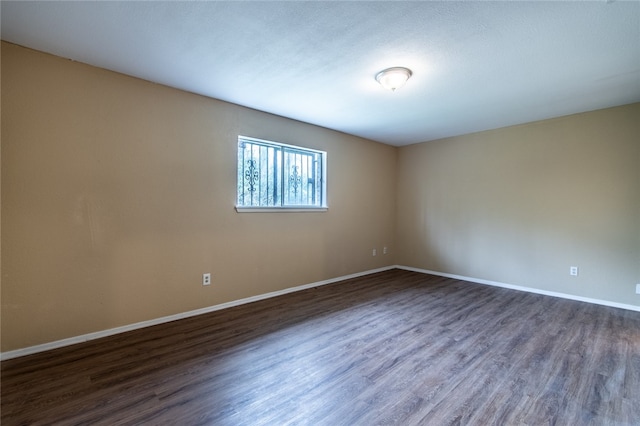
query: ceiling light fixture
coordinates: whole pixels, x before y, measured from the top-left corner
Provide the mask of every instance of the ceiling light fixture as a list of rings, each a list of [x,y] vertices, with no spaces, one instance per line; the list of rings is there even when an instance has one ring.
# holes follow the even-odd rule
[[[374,78],[386,89],[393,91],[403,86],[412,75],[412,71],[410,69],[402,67],[393,67],[380,71]]]

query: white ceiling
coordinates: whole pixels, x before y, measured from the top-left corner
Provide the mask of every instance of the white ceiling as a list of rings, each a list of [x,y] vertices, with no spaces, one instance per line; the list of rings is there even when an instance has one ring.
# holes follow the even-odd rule
[[[394,145],[403,145],[640,101],[640,1],[601,1],[525,2],[407,2],[403,1],[211,2],[1,2],[1,31],[3,40],[177,88]],[[383,90],[373,78],[378,71],[391,66],[408,66],[414,73],[406,86],[394,93]]]

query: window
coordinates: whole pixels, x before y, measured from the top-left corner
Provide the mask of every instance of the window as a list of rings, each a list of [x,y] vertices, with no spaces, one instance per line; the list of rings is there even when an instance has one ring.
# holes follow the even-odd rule
[[[326,156],[325,152],[284,144],[239,136],[238,141],[237,172],[237,211],[261,211],[279,209],[312,210],[326,210],[326,188],[325,184],[326,164]]]

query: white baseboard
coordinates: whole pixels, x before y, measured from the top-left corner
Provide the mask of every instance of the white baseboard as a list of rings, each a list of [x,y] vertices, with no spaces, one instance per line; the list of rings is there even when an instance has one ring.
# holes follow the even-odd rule
[[[625,304],[603,300],[556,292],[521,286],[481,279],[434,271],[400,265],[396,265],[395,268],[410,271],[439,276],[466,281],[481,284],[505,288],[532,293],[590,303],[640,312],[640,306]]]
[[[429,270],[399,265],[394,265],[339,277],[289,288],[199,309],[109,329],[24,348],[0,353],[0,361],[33,354],[105,337],[147,327],[207,313],[303,290],[393,269],[399,269],[461,280],[481,284],[556,297],[640,312],[640,306],[631,305],[556,292],[509,284]]]
[[[216,305],[181,313],[109,329],[37,345],[15,350],[0,353],[0,361],[2,361],[67,346],[138,329],[199,315],[219,310],[266,299],[303,290],[375,273],[395,269],[396,265],[366,271],[285,289]]]

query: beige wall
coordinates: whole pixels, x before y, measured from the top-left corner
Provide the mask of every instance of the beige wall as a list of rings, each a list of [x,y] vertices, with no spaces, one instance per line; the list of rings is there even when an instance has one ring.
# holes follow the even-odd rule
[[[8,44],[2,44],[2,351],[13,350],[151,319],[394,264],[396,148],[184,92]],[[328,213],[235,213],[236,147],[239,134],[326,150],[328,154]],[[371,248],[392,247],[391,254],[371,257]],[[213,273],[213,286],[201,286],[201,273]]]
[[[640,282],[640,104],[620,107],[404,147],[399,150],[398,165],[397,221],[398,263],[402,265],[625,304],[640,306],[640,295],[635,295],[635,284]],[[569,266],[579,266],[579,277],[569,277]]]
[[[2,189],[2,352],[18,349],[389,265],[397,264],[639,306],[634,287],[640,278],[640,104],[599,111],[410,146],[398,149],[347,135],[184,92],[11,45],[3,42],[1,82]],[[234,212],[236,135],[240,134],[328,151],[328,213],[240,214]],[[213,286],[201,287],[201,273],[213,273]],[[371,257],[371,248],[391,247],[391,254]],[[580,277],[568,276],[569,265],[580,266]]]

